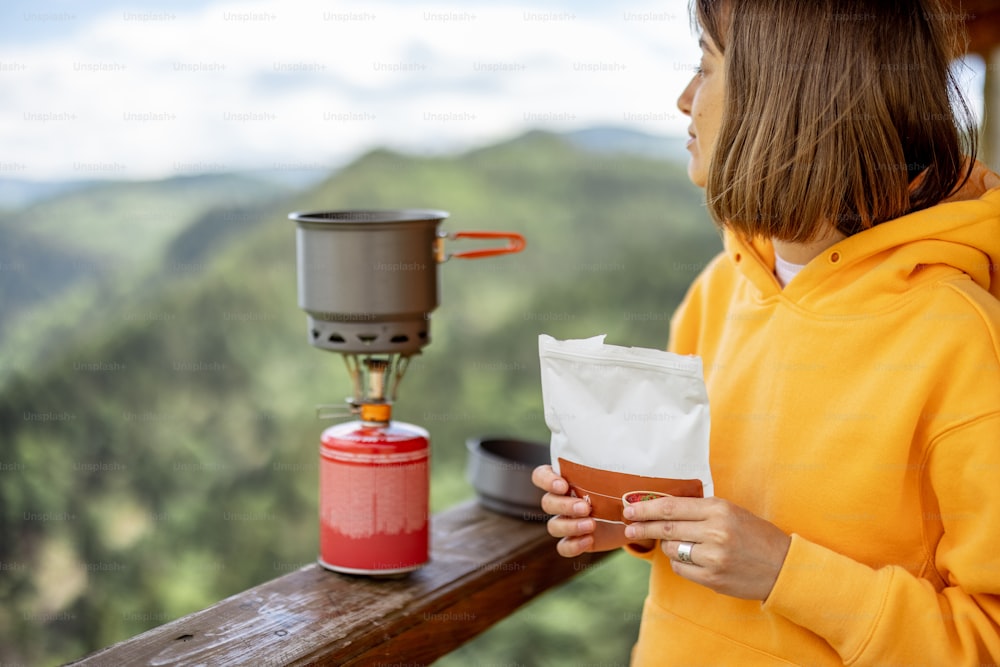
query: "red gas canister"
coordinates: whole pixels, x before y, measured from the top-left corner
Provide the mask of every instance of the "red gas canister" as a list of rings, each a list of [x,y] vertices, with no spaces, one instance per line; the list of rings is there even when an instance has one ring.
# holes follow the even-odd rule
[[[411,424],[390,421],[391,407],[386,403],[361,404],[361,420],[331,426],[322,433],[320,451],[320,549],[319,564],[328,569],[351,574],[386,575],[404,573],[418,568],[429,560],[428,536],[429,496],[429,439],[427,430]]]

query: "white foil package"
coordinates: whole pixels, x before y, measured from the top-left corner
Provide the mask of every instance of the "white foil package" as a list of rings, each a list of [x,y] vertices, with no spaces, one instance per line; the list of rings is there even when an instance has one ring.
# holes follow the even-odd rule
[[[605,345],[603,335],[586,339],[561,341],[544,334],[538,336],[545,421],[551,433],[551,456],[553,468],[570,483],[570,493],[590,501],[595,519],[622,523],[622,494],[635,491],[649,491],[688,496],[712,496],[713,486],[709,462],[710,415],[701,359],[653,349]]]

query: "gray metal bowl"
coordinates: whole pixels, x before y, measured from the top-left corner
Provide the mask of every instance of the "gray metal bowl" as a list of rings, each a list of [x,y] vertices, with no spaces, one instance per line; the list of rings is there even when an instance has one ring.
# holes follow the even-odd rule
[[[480,504],[494,511],[526,520],[544,520],[548,518],[542,511],[539,505],[544,492],[531,483],[531,471],[536,467],[550,462],[549,444],[504,437],[480,437],[467,439],[468,455],[466,473],[467,478],[476,491]]]

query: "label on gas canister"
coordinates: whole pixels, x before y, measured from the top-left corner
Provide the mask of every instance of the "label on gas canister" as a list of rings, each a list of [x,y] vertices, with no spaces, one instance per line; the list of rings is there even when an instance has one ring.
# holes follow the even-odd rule
[[[396,535],[418,531],[427,524],[427,493],[428,457],[426,451],[391,455],[358,455],[327,451],[323,455],[331,464],[325,466],[321,493],[327,513],[324,518],[331,529],[351,538],[367,538],[377,534]]]

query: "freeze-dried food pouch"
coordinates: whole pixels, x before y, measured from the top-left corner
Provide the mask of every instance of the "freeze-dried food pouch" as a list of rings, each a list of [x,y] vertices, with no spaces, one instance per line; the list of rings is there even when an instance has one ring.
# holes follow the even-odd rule
[[[595,519],[622,523],[623,495],[634,490],[658,491],[678,496],[710,497],[714,491],[709,463],[710,416],[701,359],[653,349],[605,345],[603,335],[586,339],[561,341],[544,334],[538,336],[545,421],[551,433],[551,456],[553,468],[569,482],[571,494],[589,500]]]

